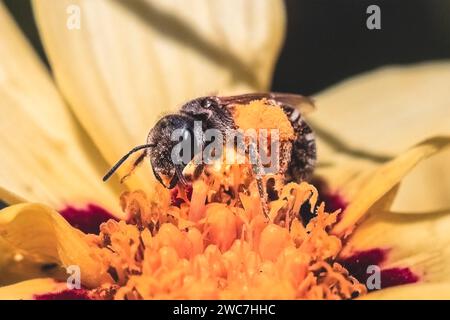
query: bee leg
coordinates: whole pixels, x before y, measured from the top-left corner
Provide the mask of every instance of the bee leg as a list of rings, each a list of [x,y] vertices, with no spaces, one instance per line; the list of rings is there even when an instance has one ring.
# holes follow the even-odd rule
[[[146,150],[139,155],[139,156],[134,162],[131,169],[130,170],[127,174],[120,179],[120,183],[122,184],[134,171],[140,164],[146,156],[147,154]]]
[[[188,185],[188,182],[183,174],[183,169],[182,171],[181,167],[178,166],[175,168],[177,176],[179,181],[183,186],[183,187]]]
[[[267,196],[266,192],[264,188],[263,180],[262,178],[265,173],[264,168],[261,163],[261,160],[257,148],[255,141],[250,142],[249,149],[253,173],[255,174],[256,178],[257,185],[262,207],[263,213],[269,221],[269,210],[267,200]]]
[[[186,166],[181,170],[181,174],[183,177],[185,182],[188,183],[193,181],[199,178],[203,171],[204,167],[203,155],[204,145],[204,140],[200,139],[195,141],[196,142],[200,151],[195,154],[190,162],[186,164]],[[198,136],[194,134],[194,139],[198,139]],[[181,175],[177,173],[179,177]]]
[[[267,195],[264,189],[264,187],[262,177],[258,177],[256,178],[257,182],[258,190],[261,201],[261,205],[265,216],[269,221],[269,210],[267,200]]]

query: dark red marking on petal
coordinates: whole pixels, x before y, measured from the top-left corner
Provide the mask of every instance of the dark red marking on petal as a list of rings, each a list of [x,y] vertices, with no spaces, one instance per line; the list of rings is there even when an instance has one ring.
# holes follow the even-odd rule
[[[386,260],[387,254],[387,250],[375,248],[370,250],[356,252],[352,255],[348,257],[340,258],[337,262],[344,266],[350,273],[354,277],[361,281],[361,278],[364,282],[370,274],[367,273],[367,266],[373,265],[380,266],[381,263]]]
[[[336,193],[324,193],[320,194],[319,192],[319,203],[323,201],[325,204],[325,208],[327,212],[333,212],[339,209],[341,209],[341,214],[348,205],[348,202],[344,200],[344,199],[340,194]],[[341,215],[339,215],[338,220],[339,220]]]
[[[110,219],[118,220],[111,213],[99,206],[94,204],[89,204],[83,208],[77,208],[73,206],[69,206],[59,211],[62,216],[74,227],[86,233],[99,234],[100,230],[99,228],[102,223],[107,221]]]
[[[392,268],[386,269],[381,271],[381,284],[382,288],[385,288],[399,285],[415,283],[419,281],[419,277],[415,274],[408,268]]]
[[[341,212],[347,208],[348,203],[342,195],[337,191],[331,191],[329,187],[326,182],[322,179],[318,177],[314,177],[311,182],[318,190],[319,196],[318,203],[325,202],[325,208],[327,212],[333,212],[341,208]]]
[[[347,207],[348,203],[344,198],[344,197],[337,192],[332,192],[329,188],[324,180],[318,177],[314,177],[311,182],[317,189],[319,195],[315,210],[311,214],[311,207],[309,202],[304,203],[301,208],[300,213],[301,219],[305,227],[311,219],[315,217],[315,213],[317,208],[322,202],[325,203],[325,211],[331,213],[337,210],[341,209],[341,211],[337,218],[337,222],[341,219],[341,215],[345,208]]]
[[[68,289],[63,291],[52,293],[48,293],[36,295],[35,294],[33,298],[36,300],[92,300],[89,296],[87,291],[83,289],[78,289],[70,290]]]
[[[356,252],[352,255],[348,257],[340,258],[336,261],[348,270],[350,274],[363,284],[366,284],[367,280],[374,272],[367,272],[370,265],[375,265],[381,268],[381,264],[386,260],[389,250],[383,249],[375,248],[369,250]],[[381,288],[385,288],[405,284],[414,283],[418,281],[419,277],[412,272],[409,268],[388,268],[381,271],[380,277],[381,281]]]

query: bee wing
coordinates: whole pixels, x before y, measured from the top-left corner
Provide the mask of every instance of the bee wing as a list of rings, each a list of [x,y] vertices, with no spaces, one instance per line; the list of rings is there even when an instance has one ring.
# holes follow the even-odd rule
[[[315,110],[315,106],[313,101],[311,98],[296,94],[282,93],[270,92],[268,93],[252,93],[234,96],[218,97],[220,103],[225,105],[236,104],[245,104],[250,102],[254,100],[264,99],[272,100],[281,104],[286,105],[298,110],[303,115],[307,114]]]

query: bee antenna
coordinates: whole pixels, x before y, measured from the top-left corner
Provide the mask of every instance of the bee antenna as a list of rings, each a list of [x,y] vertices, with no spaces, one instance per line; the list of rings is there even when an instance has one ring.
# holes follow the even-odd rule
[[[155,144],[144,144],[146,145],[141,145],[136,147],[131,150],[118,161],[106,174],[103,178],[102,180],[104,181],[108,180],[111,176],[123,163],[129,156],[138,151],[143,149],[155,147]]]

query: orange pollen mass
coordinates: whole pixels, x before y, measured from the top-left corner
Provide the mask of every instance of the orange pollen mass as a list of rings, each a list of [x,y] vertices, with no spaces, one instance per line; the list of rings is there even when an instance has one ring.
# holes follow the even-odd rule
[[[238,104],[233,106],[232,111],[234,120],[237,127],[243,130],[252,129],[258,130],[263,129],[267,129],[270,136],[270,129],[278,129],[280,140],[283,141],[292,140],[295,136],[294,130],[289,120],[286,115],[280,107],[265,99],[253,101],[245,105],[240,105]]]

